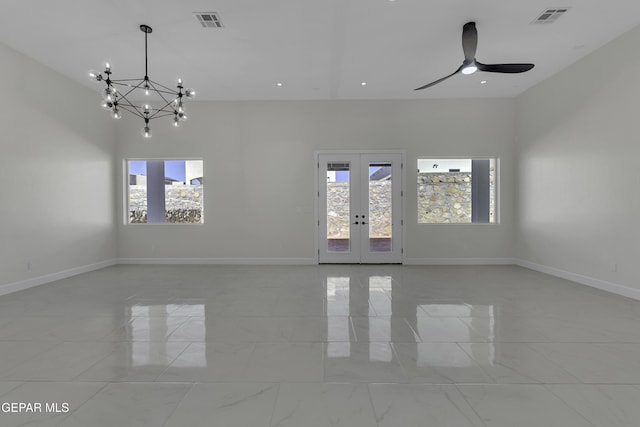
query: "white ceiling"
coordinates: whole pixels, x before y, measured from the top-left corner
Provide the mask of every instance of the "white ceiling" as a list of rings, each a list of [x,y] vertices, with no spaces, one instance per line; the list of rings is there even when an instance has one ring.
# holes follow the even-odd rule
[[[142,78],[144,74],[144,35],[139,29],[139,24],[147,24],[154,28],[149,37],[149,78],[171,87],[176,77],[183,77],[186,86],[196,88],[199,100],[405,99],[515,96],[625,32],[640,24],[640,0],[396,0],[1,0],[0,5],[0,41],[77,81],[98,90],[97,84],[86,79],[88,69],[102,70],[105,62],[111,63],[114,78]],[[483,63],[530,62],[537,66],[528,73],[510,75],[478,72],[470,76],[457,75],[439,85],[417,92],[413,89],[451,73],[462,63],[461,34],[463,23],[475,20],[479,35],[477,58]],[[570,7],[569,11],[552,24],[531,24],[543,10],[551,7]],[[224,25],[224,29],[204,29],[192,12],[218,12]]]

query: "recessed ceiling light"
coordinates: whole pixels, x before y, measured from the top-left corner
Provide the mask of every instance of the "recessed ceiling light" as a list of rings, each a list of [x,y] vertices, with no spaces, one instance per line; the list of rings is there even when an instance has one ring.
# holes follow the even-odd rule
[[[366,86],[367,84],[367,82],[361,82],[361,86]]]
[[[275,84],[277,85],[275,86],[282,87],[283,85],[283,83],[279,82]]]
[[[487,80],[483,80],[479,83],[484,84],[488,83],[487,82]]]

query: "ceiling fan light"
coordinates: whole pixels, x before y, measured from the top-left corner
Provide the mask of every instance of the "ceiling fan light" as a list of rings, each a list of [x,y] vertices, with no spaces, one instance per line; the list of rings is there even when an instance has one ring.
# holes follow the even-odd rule
[[[463,74],[468,75],[475,73],[478,69],[475,63],[471,63],[463,68],[461,71]]]

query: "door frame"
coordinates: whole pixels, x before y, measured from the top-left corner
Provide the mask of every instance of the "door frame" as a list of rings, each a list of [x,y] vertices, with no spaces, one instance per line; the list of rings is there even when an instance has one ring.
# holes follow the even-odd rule
[[[320,194],[319,179],[320,155],[382,155],[389,154],[400,155],[401,159],[401,166],[399,176],[401,180],[400,188],[400,201],[401,211],[400,215],[401,245],[400,264],[403,264],[406,257],[404,249],[406,238],[406,229],[405,225],[406,217],[406,205],[405,201],[406,183],[406,168],[403,167],[406,163],[406,152],[403,150],[316,150],[314,154],[313,172],[314,176],[314,240],[315,248],[314,253],[315,263],[320,265],[320,238],[319,234],[320,228]]]

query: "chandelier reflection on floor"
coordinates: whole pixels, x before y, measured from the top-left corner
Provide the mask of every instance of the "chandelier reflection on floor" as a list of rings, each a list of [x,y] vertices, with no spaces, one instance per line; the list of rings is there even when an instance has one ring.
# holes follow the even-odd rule
[[[147,38],[153,29],[147,25],[140,25],[140,29],[145,35],[145,74],[143,79],[120,79],[116,80],[111,78],[112,72],[108,62],[102,75],[94,71],[89,71],[89,77],[94,81],[106,83],[106,87],[102,92],[103,101],[101,105],[103,109],[110,111],[114,119],[119,119],[123,110],[131,113],[143,119],[145,124],[141,131],[142,135],[147,139],[153,135],[149,124],[150,120],[162,117],[173,116],[173,126],[178,127],[182,121],[187,119],[183,104],[183,98],[192,98],[195,94],[194,89],[184,89],[182,80],[178,79],[175,90],[151,80],[148,76]],[[130,101],[128,97],[134,98],[142,90],[146,96],[158,95],[164,104],[158,108],[154,108],[148,103],[137,105]]]

